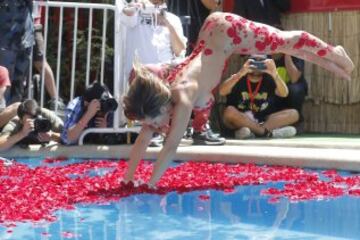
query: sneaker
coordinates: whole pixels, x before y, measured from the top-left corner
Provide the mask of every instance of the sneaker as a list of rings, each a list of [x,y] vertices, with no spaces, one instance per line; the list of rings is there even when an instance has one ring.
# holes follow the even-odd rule
[[[163,146],[164,138],[162,135],[158,134],[156,134],[151,140],[149,144],[149,147],[161,147]]]
[[[272,131],[272,138],[290,138],[295,136],[297,132],[295,127],[291,126],[285,126],[285,127],[274,129]]]
[[[191,139],[193,134],[193,128],[191,127],[187,127],[187,128],[184,134],[183,138],[186,139]]]
[[[255,138],[255,134],[252,132],[251,131],[248,127],[241,127],[241,128],[235,131],[235,139],[248,139]]]
[[[193,144],[196,145],[224,145],[225,143],[225,138],[221,137],[217,134],[213,133],[211,129],[210,128],[202,132],[194,132],[193,135]]]
[[[57,105],[57,110],[56,115],[62,119],[63,121],[65,117],[65,111],[66,107],[62,99],[60,98],[59,97],[57,101],[54,97],[47,102],[48,108],[49,109],[53,111],[55,111]]]

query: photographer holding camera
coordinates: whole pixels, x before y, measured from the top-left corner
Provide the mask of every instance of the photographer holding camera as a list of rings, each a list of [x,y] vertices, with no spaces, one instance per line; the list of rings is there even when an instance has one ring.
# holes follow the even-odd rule
[[[47,143],[51,141],[60,142],[60,133],[63,127],[63,123],[61,119],[57,117],[55,113],[49,110],[44,108],[40,108],[35,100],[26,100],[20,104],[17,110],[17,116],[12,119],[2,130],[0,136],[0,150],[5,150],[10,148],[16,144],[42,144]]]
[[[143,0],[139,1],[131,1],[128,5],[123,8],[121,19],[122,24],[126,27],[127,33],[126,46],[126,57],[125,76],[127,80],[132,69],[135,52],[137,52],[141,63],[147,64],[170,63],[178,58],[183,58],[185,55],[187,39],[184,35],[183,29],[180,18],[174,14],[167,11],[166,0]]]
[[[256,136],[269,138],[271,137],[278,138],[293,137],[296,133],[296,129],[290,125],[298,121],[299,115],[295,109],[287,109],[278,111],[274,105],[273,100],[275,95],[283,98],[288,95],[288,88],[284,82],[278,74],[275,63],[273,59],[269,59],[264,55],[252,55],[245,63],[238,73],[234,74],[220,86],[220,95],[227,97],[227,106],[224,112],[224,124],[229,128],[235,130],[235,137],[239,139],[251,138]]]
[[[124,71],[126,81],[130,79],[133,63],[136,55],[140,62],[144,64],[165,64],[176,65],[179,61],[184,59],[186,51],[187,38],[185,36],[180,18],[167,10],[166,0],[134,0],[122,9],[121,22],[126,28],[126,38],[125,67]],[[150,144],[152,146],[161,146],[163,139],[161,135],[155,134],[153,139]]]
[[[84,130],[88,128],[104,128],[113,126],[113,112],[117,109],[118,105],[117,101],[112,97],[107,87],[97,82],[96,82],[86,88],[86,89],[83,95],[72,100],[68,105],[65,112],[65,119],[64,128],[61,135],[62,142],[67,145],[75,144]],[[103,139],[101,134],[100,139],[99,137],[92,139],[92,143],[102,143]]]

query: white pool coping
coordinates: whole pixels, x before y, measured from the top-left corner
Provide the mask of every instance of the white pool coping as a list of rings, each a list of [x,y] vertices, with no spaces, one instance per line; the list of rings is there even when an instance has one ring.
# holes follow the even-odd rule
[[[323,141],[315,141],[263,140],[247,140],[249,141],[229,140],[225,146],[195,146],[185,140],[178,149],[175,160],[186,161],[190,160],[201,161],[241,163],[249,163],[273,165],[281,165],[301,167],[322,168],[355,171],[360,171],[360,141],[339,141],[335,142]],[[57,157],[62,156],[76,158],[128,159],[131,147],[131,145],[126,145],[100,146],[96,145],[74,146],[63,146],[55,144],[44,147],[35,144],[26,149],[15,147],[8,151],[0,153],[0,156],[8,158],[29,157]],[[161,148],[149,148],[144,159],[156,159]]]

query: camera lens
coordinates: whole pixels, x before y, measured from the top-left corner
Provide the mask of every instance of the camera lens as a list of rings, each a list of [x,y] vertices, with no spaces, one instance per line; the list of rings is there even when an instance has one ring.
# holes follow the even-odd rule
[[[45,119],[41,117],[36,117],[34,121],[34,131],[37,132],[47,132],[51,130],[51,122],[47,119]]]
[[[107,99],[101,99],[100,102],[101,108],[101,112],[106,113],[115,111],[117,109],[118,105],[117,101],[113,98],[109,98]]]

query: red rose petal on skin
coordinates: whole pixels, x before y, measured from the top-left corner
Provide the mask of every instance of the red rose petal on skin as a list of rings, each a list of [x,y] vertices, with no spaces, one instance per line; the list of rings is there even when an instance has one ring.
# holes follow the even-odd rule
[[[204,53],[207,57],[208,56],[213,54],[213,51],[210,49],[205,49]]]
[[[225,19],[230,22],[231,22],[233,21],[233,17],[229,15],[225,16]]]
[[[319,55],[321,57],[325,56],[327,54],[327,50],[325,49],[321,49],[323,50],[319,50],[317,53],[317,55]]]

